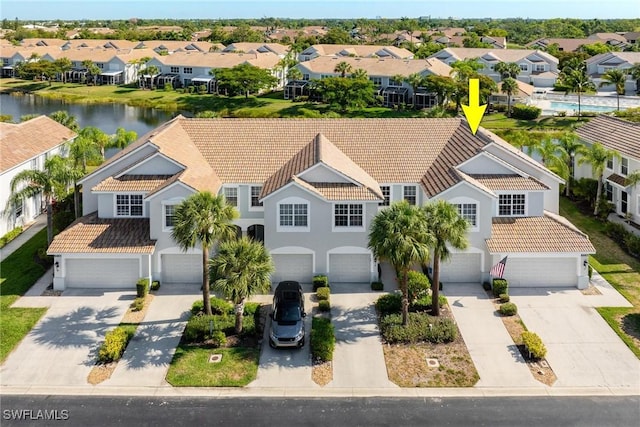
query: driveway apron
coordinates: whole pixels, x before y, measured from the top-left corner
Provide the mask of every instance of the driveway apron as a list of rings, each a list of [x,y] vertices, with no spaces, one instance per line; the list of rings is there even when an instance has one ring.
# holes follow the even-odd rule
[[[535,380],[516,346],[504,326],[491,301],[480,284],[449,284],[444,290],[456,321],[480,377],[476,387],[544,387],[542,383]]]
[[[118,325],[134,296],[131,291],[91,290],[68,289],[60,297],[48,297],[50,306],[42,318],[11,354],[0,369],[0,383],[4,386],[12,385],[29,386],[37,385],[58,386],[87,386],[87,378],[96,361],[97,352],[107,331]]]
[[[138,327],[124,354],[110,378],[100,384],[107,386],[169,386],[165,379],[168,369],[189,317],[189,311],[194,301],[201,297],[199,285],[186,285],[168,284],[162,286],[154,297],[142,323]]]

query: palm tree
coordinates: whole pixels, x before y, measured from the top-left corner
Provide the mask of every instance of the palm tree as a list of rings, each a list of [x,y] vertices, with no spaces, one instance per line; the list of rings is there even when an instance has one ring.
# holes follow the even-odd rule
[[[429,203],[422,208],[424,210],[427,223],[428,232],[432,237],[434,243],[433,248],[434,253],[433,258],[432,309],[431,313],[434,317],[439,315],[439,287],[440,265],[440,260],[447,260],[450,256],[450,252],[449,247],[461,250],[468,248],[467,232],[469,228],[469,222],[459,215],[457,207],[443,200],[438,200]]]
[[[534,145],[535,141],[531,137],[529,133],[523,130],[518,130],[513,132],[507,137],[509,142],[514,146],[519,149],[524,153],[531,155],[532,146]]]
[[[92,141],[99,150],[103,161],[105,157],[105,149],[110,147],[112,142],[111,137],[98,128],[90,126],[87,126],[81,130],[78,134],[78,138],[86,139]]]
[[[270,274],[275,270],[271,257],[262,243],[244,237],[239,240],[224,242],[219,246],[217,254],[209,261],[210,277],[213,288],[232,301],[236,305],[235,310],[236,319],[235,324],[235,331],[238,335],[242,330],[244,306],[246,299],[255,294],[268,292],[271,285]]]
[[[293,81],[300,80],[304,77],[303,76],[302,72],[297,68],[294,67],[289,69],[287,73],[287,77],[288,81]]]
[[[626,74],[624,71],[617,69],[611,69],[602,74],[602,81],[599,86],[600,87],[610,85],[614,85],[616,93],[617,99],[617,110],[620,111],[619,100],[620,95],[624,95],[625,93]]]
[[[97,81],[96,77],[101,74],[101,69],[93,62],[90,60],[83,60],[82,62],[82,66],[86,69],[88,74],[89,74],[89,78],[87,79],[87,83],[91,82],[95,85]]]
[[[427,230],[424,211],[418,207],[405,201],[393,204],[377,213],[372,222],[368,238],[368,245],[376,259],[388,261],[394,268],[397,274],[402,295],[402,324],[407,326],[408,314],[408,291],[407,286],[408,272],[414,265],[426,263],[429,257],[430,236]]]
[[[49,245],[53,239],[53,215],[52,204],[55,199],[63,197],[66,192],[67,187],[73,180],[77,178],[68,161],[62,157],[57,155],[49,158],[45,161],[43,170],[28,169],[20,172],[14,176],[10,183],[10,195],[5,212],[9,213],[22,204],[26,200],[41,194],[44,199],[47,212],[47,240]]]
[[[69,153],[69,159],[72,163],[72,167],[78,171],[79,178],[74,180],[74,209],[75,217],[77,218],[81,216],[80,205],[80,186],[77,184],[77,180],[85,175],[87,171],[87,164],[90,162],[100,162],[102,158],[99,148],[92,139],[86,136],[80,135],[68,145]]]
[[[640,63],[634,63],[634,64],[628,71],[632,78],[636,80],[636,92],[640,94]]]
[[[547,136],[536,142],[532,147],[533,153],[537,153],[541,158],[541,163],[545,166],[551,169],[561,169],[563,166],[557,166],[561,163],[565,163],[561,160],[565,154],[563,148],[558,145],[551,136]]]
[[[346,74],[351,72],[352,70],[352,66],[348,63],[344,61],[338,63],[334,69],[334,72],[339,73],[340,73],[341,77],[346,77]]]
[[[204,313],[211,316],[209,273],[209,265],[208,260],[209,252],[217,242],[229,240],[236,236],[236,227],[232,222],[238,215],[236,209],[226,203],[222,195],[214,196],[209,192],[201,192],[191,195],[175,208],[174,226],[172,233],[172,237],[184,252],[190,248],[194,248],[200,242],[202,254],[202,286]]]
[[[517,92],[518,88],[518,84],[514,78],[508,77],[501,82],[501,92],[507,94],[508,99],[508,103],[507,116],[510,117],[511,115],[511,98],[513,94]]]
[[[501,80],[504,80],[508,78],[513,78],[514,80],[521,71],[520,66],[516,63],[512,63],[500,62],[494,66],[494,71],[501,75]]]
[[[575,156],[579,148],[583,146],[576,134],[573,132],[565,132],[558,140],[558,144],[564,151],[564,159],[568,172],[568,178],[566,181],[565,194],[568,198],[571,193],[570,185],[571,181],[574,177],[574,171],[575,167],[574,162]]]
[[[596,90],[595,84],[591,81],[590,77],[586,74],[586,70],[582,68],[577,69],[567,69],[561,73],[560,77],[561,83],[571,91],[576,92],[578,96],[578,118],[581,118],[581,93],[592,90]]]
[[[368,79],[368,76],[367,71],[361,68],[358,68],[352,72],[351,77],[355,79]]]
[[[608,160],[614,158],[620,158],[620,154],[616,151],[605,148],[600,142],[595,142],[589,149],[585,146],[581,147],[578,152],[581,156],[578,160],[579,165],[586,163],[590,165],[592,169],[592,173],[597,182],[597,191],[594,211],[594,215],[598,216],[600,205],[600,200],[602,192],[603,180],[604,171]]]
[[[122,149],[124,148],[137,139],[137,133],[134,131],[128,131],[120,126],[116,131],[116,134],[112,136],[108,146],[110,148],[117,148]]]
[[[402,79],[412,87],[413,95],[413,106],[415,109],[416,101],[416,93],[419,87],[424,86],[424,77],[419,73],[414,73]]]
[[[640,183],[640,171],[635,171],[631,173],[626,177],[625,183],[627,187],[633,186],[639,183]]]
[[[61,110],[51,113],[49,116],[51,119],[59,123],[75,132],[79,132],[79,125],[77,120],[75,116],[70,115],[67,111]]]

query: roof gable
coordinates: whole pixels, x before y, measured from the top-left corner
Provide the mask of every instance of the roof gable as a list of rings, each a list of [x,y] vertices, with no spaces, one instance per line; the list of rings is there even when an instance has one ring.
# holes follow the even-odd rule
[[[603,115],[599,115],[583,125],[576,129],[576,133],[580,138],[589,143],[601,142],[607,148],[616,150],[622,154],[640,161],[640,123],[630,122],[619,118]]]

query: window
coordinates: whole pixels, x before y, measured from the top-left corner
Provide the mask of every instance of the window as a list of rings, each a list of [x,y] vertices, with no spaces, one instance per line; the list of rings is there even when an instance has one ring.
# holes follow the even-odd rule
[[[403,189],[403,196],[404,200],[408,201],[410,205],[416,205],[417,203],[417,190],[416,186],[410,185],[408,186],[404,186]]]
[[[116,197],[116,216],[143,216],[143,195],[137,195],[118,194]]]
[[[538,72],[544,72],[545,70],[545,65],[543,64],[536,64],[535,67],[535,71]]]
[[[389,78],[389,86],[400,87],[402,86],[402,82],[400,81],[394,80],[393,78]]]
[[[223,191],[224,191],[224,196],[226,200],[227,203],[232,206],[238,206],[237,189],[236,187],[225,187]]]
[[[176,206],[174,205],[165,205],[165,213],[164,211],[165,221],[164,226],[168,228],[172,227],[174,226],[175,216],[175,210]]]
[[[621,161],[621,175],[622,175],[626,176],[628,173],[628,159],[626,158],[622,158]]]
[[[384,199],[383,201],[378,204],[381,206],[389,206],[390,204],[390,186],[380,186]]]
[[[104,63],[96,63],[96,64],[100,69],[104,69]]]
[[[610,202],[614,201],[613,200],[613,187],[610,183],[606,182],[605,184],[605,188],[606,200],[608,200]]]
[[[499,196],[499,210],[498,212],[499,216],[512,216],[525,215],[525,199],[526,199],[524,194],[504,194]]]
[[[307,81],[311,80],[310,79],[310,75],[308,74],[303,74],[302,76],[302,80]]]
[[[30,167],[32,170],[37,170],[38,168],[38,159],[36,158],[34,158],[31,160]]]
[[[624,191],[621,191],[621,213],[626,214],[628,211],[628,193]]]
[[[382,86],[382,78],[380,77],[370,77],[369,80],[372,81],[375,86]]]
[[[183,73],[186,74],[192,74],[193,72],[192,67],[183,67]]]
[[[477,204],[465,203],[463,204],[457,204],[456,206],[461,217],[467,220],[472,227],[477,227]]]
[[[334,227],[363,227],[363,204],[336,204],[334,207]]]
[[[613,159],[612,157],[608,157],[606,163],[606,168],[610,170],[613,170]]]
[[[255,208],[256,207],[262,207],[263,205],[259,200],[259,198],[262,188],[261,186],[251,186],[251,201],[250,206]]]
[[[519,64],[520,70],[523,71],[528,71],[528,65],[526,64]]]
[[[14,216],[15,220],[18,220],[23,214],[23,203],[19,203],[19,204],[15,206]]]
[[[173,73],[179,73],[179,67],[175,66],[171,66],[170,68],[170,72]]]
[[[283,204],[279,205],[279,225],[283,227],[308,227],[308,204]]]

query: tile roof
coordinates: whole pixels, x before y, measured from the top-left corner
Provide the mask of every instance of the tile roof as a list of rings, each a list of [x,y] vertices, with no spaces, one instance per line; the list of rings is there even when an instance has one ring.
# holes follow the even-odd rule
[[[323,56],[333,55],[337,55],[344,51],[352,53],[359,57],[370,57],[383,50],[399,58],[411,58],[414,56],[412,52],[404,48],[399,48],[394,46],[372,45],[351,45],[317,44],[306,49],[314,49],[319,54]]]
[[[169,55],[156,57],[157,60],[166,66],[187,66],[200,67],[223,68],[230,68],[244,63],[248,63],[255,66],[266,69],[275,67],[280,60],[280,57],[274,53],[245,53],[223,52],[180,51]]]
[[[314,192],[326,199],[332,201],[339,201],[362,200],[366,201],[383,200],[383,197],[377,195],[368,188],[348,183],[311,183],[294,176],[293,181]]]
[[[46,152],[74,138],[76,133],[46,116],[43,115],[18,124],[3,123],[0,129],[0,172],[4,172],[25,162],[38,155]]]
[[[519,80],[515,80],[517,85],[517,93],[514,93],[514,96],[526,97],[530,97],[533,93],[536,88],[532,85],[528,84]],[[502,91],[502,81],[497,84],[498,89],[497,93],[504,95]],[[551,73],[552,75],[556,74]],[[539,74],[538,76],[543,75]]]
[[[613,173],[606,178],[607,180],[619,185],[623,187],[626,187],[626,178],[620,175]]]
[[[547,53],[539,50],[521,49],[508,49],[486,48],[446,48],[430,56],[431,57],[441,58],[446,54],[450,55],[460,60],[472,58],[480,58],[486,55],[494,56],[497,60],[505,62],[516,62],[532,55],[536,55],[547,60],[550,63],[558,63],[558,59]]]
[[[616,150],[623,155],[640,160],[640,123],[629,122],[618,118],[605,115],[599,115],[583,125],[576,129],[576,133],[580,138],[589,143],[599,142],[607,148]]]
[[[78,219],[62,232],[55,237],[48,249],[48,254],[73,253],[105,253],[152,254],[155,249],[155,240],[149,239],[149,218],[97,218],[97,211]]]
[[[525,47],[532,48],[540,47],[541,48],[546,48],[553,44],[557,44],[560,49],[567,52],[571,52],[576,51],[581,47],[585,45],[590,45],[596,43],[600,43],[601,41],[596,39],[578,38],[542,38],[531,42],[525,45]]]
[[[587,235],[580,231],[567,220],[559,216],[546,212],[544,216],[538,217],[508,218],[494,217],[492,226],[491,237],[485,241],[490,253],[521,253],[525,252],[540,253],[556,252],[561,253],[592,253],[596,252]]]
[[[519,175],[513,174],[508,175],[504,174],[473,174],[469,175],[488,188],[492,190],[548,190],[549,187],[537,180],[531,177],[524,177]]]
[[[148,192],[154,190],[166,182],[173,175],[124,175],[118,178],[110,177],[100,183],[91,189],[93,191],[103,191],[107,192],[120,191],[141,191]]]
[[[328,56],[321,56],[311,60],[299,63],[297,67],[317,73],[330,74],[339,74],[334,71],[337,64],[343,62],[350,64],[353,70],[362,69],[366,71],[369,76],[392,76],[397,75],[408,76],[415,73],[423,73],[427,71],[437,75],[446,76],[450,75],[451,67],[436,58],[426,59],[412,59],[378,58],[340,57]]]

